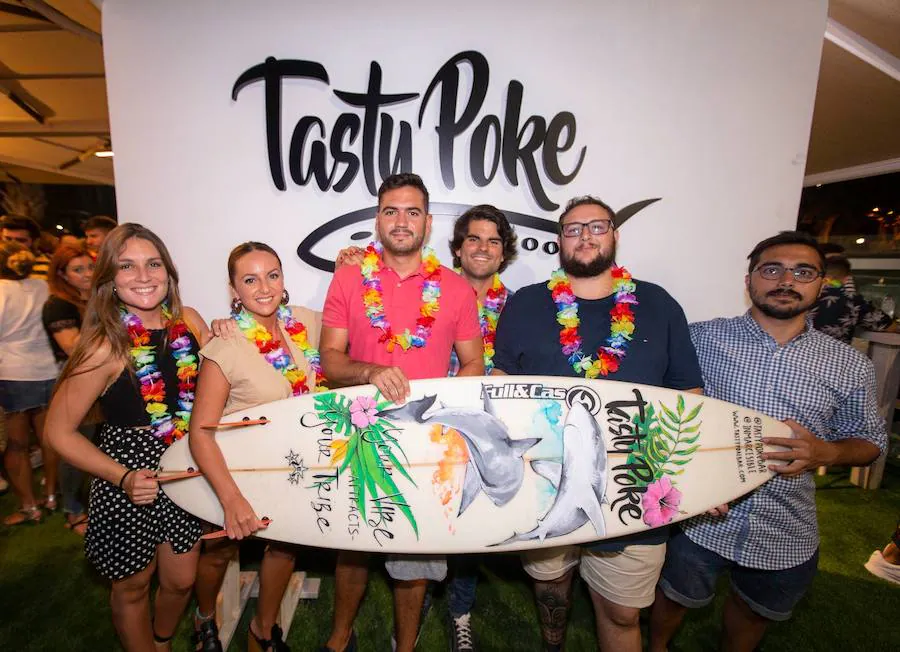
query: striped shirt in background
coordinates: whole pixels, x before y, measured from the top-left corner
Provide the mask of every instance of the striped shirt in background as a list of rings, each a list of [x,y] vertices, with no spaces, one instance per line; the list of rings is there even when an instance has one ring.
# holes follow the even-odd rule
[[[47,281],[48,277],[50,258],[43,254],[37,255],[30,274],[29,273],[29,278],[35,278]]]
[[[864,439],[884,449],[886,442],[885,420],[878,412],[874,367],[870,360],[849,346],[812,328],[808,321],[806,331],[782,347],[754,320],[748,311],[743,316],[691,324],[690,331],[703,374],[705,393],[709,396],[755,409],[779,420],[793,419],[822,439],[833,441],[851,438]],[[743,566],[768,570],[779,570],[796,566],[810,559],[819,545],[815,498],[815,485],[811,472],[792,477],[777,476],[753,492],[733,503],[726,517],[700,516],[684,522],[681,527],[692,541]]]

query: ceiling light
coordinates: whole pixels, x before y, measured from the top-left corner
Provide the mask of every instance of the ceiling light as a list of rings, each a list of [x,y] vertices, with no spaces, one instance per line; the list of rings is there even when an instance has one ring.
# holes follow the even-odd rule
[[[56,224],[56,229],[61,231],[65,229],[64,228],[62,225],[58,224]]]
[[[861,245],[865,243],[865,238],[861,237],[859,239],[858,237],[855,241],[856,244]]]
[[[876,206],[872,210],[873,212],[877,212],[880,211],[880,208]]]
[[[114,155],[113,151],[111,150],[101,150],[94,153],[96,157],[104,158],[113,157]]]
[[[820,183],[816,184],[815,183],[815,187],[817,187],[817,188],[822,186],[822,184]]]

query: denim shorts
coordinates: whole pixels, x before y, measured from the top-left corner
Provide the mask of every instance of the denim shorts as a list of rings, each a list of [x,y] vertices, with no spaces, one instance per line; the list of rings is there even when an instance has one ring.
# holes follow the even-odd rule
[[[446,555],[412,555],[388,554],[385,561],[386,570],[393,580],[408,581],[424,579],[440,582],[445,579],[447,572],[447,566]]]
[[[681,530],[673,529],[673,536],[669,539],[666,559],[658,585],[666,597],[684,607],[697,608],[708,605],[714,598],[717,578],[725,569],[730,571],[732,589],[743,599],[753,612],[771,621],[785,621],[791,617],[792,610],[809,588],[816,573],[819,553],[817,549],[810,559],[796,566],[781,570],[763,570],[742,566],[693,542]]]
[[[51,397],[55,379],[37,381],[26,381],[0,380],[0,406],[7,412],[23,412],[31,409],[44,407],[48,405]]]

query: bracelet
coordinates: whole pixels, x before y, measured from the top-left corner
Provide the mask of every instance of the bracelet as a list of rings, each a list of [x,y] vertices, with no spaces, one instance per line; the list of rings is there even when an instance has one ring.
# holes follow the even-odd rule
[[[129,474],[133,473],[136,469],[128,469],[122,476],[119,482],[118,483],[118,488],[124,490],[123,487],[125,479],[127,478]]]

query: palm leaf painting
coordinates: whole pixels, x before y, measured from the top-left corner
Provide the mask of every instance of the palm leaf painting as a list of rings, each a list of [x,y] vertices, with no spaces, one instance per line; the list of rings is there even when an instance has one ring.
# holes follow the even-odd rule
[[[417,522],[396,481],[404,480],[416,486],[407,469],[409,462],[397,439],[391,434],[400,430],[394,424],[375,415],[380,411],[390,406],[391,402],[383,399],[378,391],[374,397],[361,396],[352,400],[332,392],[314,396],[314,407],[318,416],[330,425],[336,435],[342,435],[344,439],[336,439],[332,444],[332,464],[338,465],[338,474],[349,473],[353,481],[356,505],[364,521],[369,522],[368,515],[376,522],[389,518],[389,510],[397,509],[404,515],[418,538]]]
[[[702,402],[686,413],[684,398],[679,394],[674,410],[660,401],[658,408],[651,404],[646,407],[643,421],[638,413],[632,418],[636,433],[640,436],[628,458],[628,463],[635,463],[640,457],[648,464],[654,474],[650,482],[635,477],[638,486],[645,486],[664,477],[681,475],[694,454],[700,448],[699,440],[702,421],[698,420],[703,404]]]

